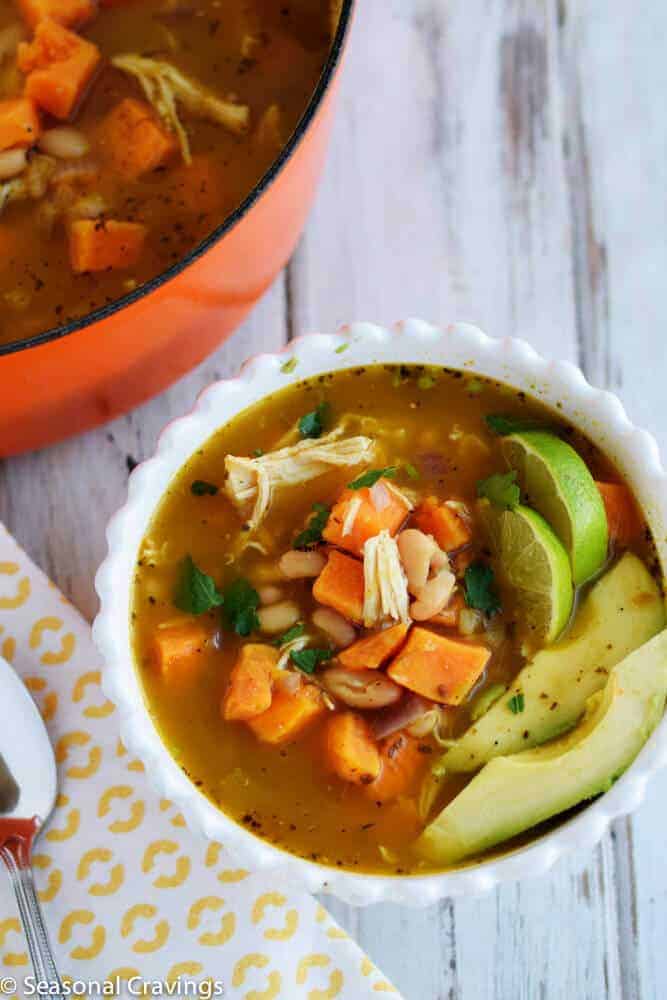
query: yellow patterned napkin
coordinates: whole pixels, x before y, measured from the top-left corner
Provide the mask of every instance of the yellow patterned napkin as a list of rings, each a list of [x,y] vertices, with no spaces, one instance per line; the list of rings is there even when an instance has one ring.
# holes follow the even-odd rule
[[[138,980],[146,981],[155,996],[162,982],[186,984],[178,995],[193,996],[194,983],[217,984],[218,995],[247,1000],[348,998],[358,1000],[396,991],[312,896],[277,884],[271,873],[252,874],[239,868],[221,845],[194,835],[170,800],[159,799],[147,781],[141,761],[133,759],[118,741],[116,711],[100,689],[100,663],[86,622],[0,526],[0,651],[22,676],[45,718],[58,760],[60,793],[54,815],[36,843],[34,862],[37,883],[61,975],[77,981],[120,981],[122,995],[137,995]],[[9,883],[0,873],[0,989],[9,995],[6,980],[17,979],[16,995],[30,995],[23,979],[32,972]]]

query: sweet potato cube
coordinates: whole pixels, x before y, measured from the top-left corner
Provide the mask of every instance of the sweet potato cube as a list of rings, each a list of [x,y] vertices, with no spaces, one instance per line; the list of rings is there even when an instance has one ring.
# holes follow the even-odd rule
[[[320,690],[312,684],[304,683],[294,693],[279,688],[275,689],[270,707],[261,714],[249,719],[247,723],[260,741],[276,745],[298,737],[313,720],[327,711]]]
[[[96,4],[91,0],[18,0],[18,6],[27,25],[33,30],[41,22],[49,19],[67,28],[76,28],[80,27],[92,19],[96,12]]]
[[[241,647],[237,660],[232,669],[221,707],[224,719],[228,721],[247,720],[263,713],[270,707],[272,700],[272,674],[279,657],[279,651],[270,645],[255,643],[247,643]]]
[[[101,56],[97,46],[52,20],[44,20],[37,24],[33,41],[20,43],[18,49],[18,66],[26,75],[25,95],[46,111],[60,119],[65,119],[70,116],[81,99],[98,66]]]
[[[125,98],[112,108],[99,127],[97,138],[100,150],[117,174],[128,181],[135,180],[142,175],[159,167],[178,151],[178,142],[175,135],[165,127],[147,102],[131,98]]]
[[[72,221],[69,228],[69,247],[71,268],[75,273],[94,272],[132,267],[138,260],[143,248],[147,232],[144,224],[111,220],[87,220]]]
[[[472,538],[471,528],[459,514],[445,503],[441,503],[434,497],[428,497],[420,505],[415,514],[415,522],[418,528],[425,533],[432,535],[439,546],[444,551],[449,552],[457,549],[469,543]]]
[[[381,479],[373,487],[356,490],[345,490],[333,508],[323,534],[325,540],[357,556],[361,556],[366,541],[386,529],[393,536],[398,530],[408,515],[410,509],[407,503],[387,482]]]
[[[388,675],[400,685],[425,697],[442,704],[457,705],[461,703],[483,671],[491,655],[490,650],[484,646],[448,638],[421,627],[415,627],[403,648],[387,670]]]
[[[165,680],[170,683],[179,683],[195,676],[203,660],[202,656],[208,640],[208,632],[200,621],[188,621],[156,630],[152,644],[152,656],[154,664]]]
[[[400,623],[356,641],[338,655],[339,663],[351,670],[378,669],[397,652],[407,636],[409,625]]]
[[[604,482],[596,482],[604,504],[607,518],[609,534],[612,541],[620,546],[626,547],[639,539],[642,529],[642,521],[633,497],[629,489],[623,484]]]
[[[362,623],[363,613],[364,583],[363,564],[358,560],[334,550],[330,554],[326,565],[316,580],[313,589],[313,596],[320,603],[332,608],[350,620],[358,624]]]
[[[329,768],[342,780],[357,784],[369,784],[379,775],[381,764],[379,751],[368,724],[360,714],[349,711],[331,715],[326,724],[326,757]]]
[[[426,758],[419,748],[419,741],[400,731],[387,737],[381,742],[379,750],[380,770],[377,778],[366,786],[366,792],[375,802],[386,802],[408,792],[415,783],[422,769]]]
[[[40,134],[41,130],[39,114],[34,102],[30,98],[23,97],[19,98],[12,98],[0,101],[0,150],[18,147],[29,147],[35,144]]]

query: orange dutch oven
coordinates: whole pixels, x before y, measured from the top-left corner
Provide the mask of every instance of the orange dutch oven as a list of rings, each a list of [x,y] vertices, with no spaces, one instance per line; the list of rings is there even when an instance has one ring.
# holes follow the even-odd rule
[[[208,355],[236,328],[285,265],[301,234],[321,172],[330,133],[342,54],[347,38],[355,0],[343,0],[339,26],[317,87],[295,131],[279,157],[236,211],[184,259],[135,291],[77,321],[18,342],[0,345],[0,455],[7,455],[39,447],[114,418],[167,387]]]

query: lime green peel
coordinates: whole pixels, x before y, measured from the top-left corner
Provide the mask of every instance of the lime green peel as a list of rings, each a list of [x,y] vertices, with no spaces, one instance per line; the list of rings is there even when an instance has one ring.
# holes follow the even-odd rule
[[[608,548],[608,526],[603,502],[594,480],[584,460],[568,443],[548,431],[526,430],[507,435],[502,442],[503,453],[510,467],[515,470],[526,503],[537,510],[548,523],[563,544],[569,556],[574,584],[578,586],[590,579],[600,570],[606,561]]]

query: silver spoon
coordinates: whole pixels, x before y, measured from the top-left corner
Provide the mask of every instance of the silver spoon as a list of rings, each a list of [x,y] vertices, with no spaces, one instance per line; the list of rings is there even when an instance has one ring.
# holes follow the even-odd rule
[[[62,997],[62,987],[55,964],[35,887],[31,865],[33,842],[54,808],[57,789],[56,766],[52,748],[42,719],[34,703],[20,679],[6,661],[0,657],[0,705],[2,709],[2,723],[0,727],[0,857],[6,866],[16,897],[36,978],[49,984],[52,990],[58,989],[58,993],[48,993],[58,1000]]]

